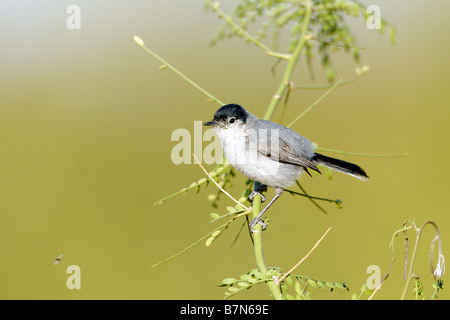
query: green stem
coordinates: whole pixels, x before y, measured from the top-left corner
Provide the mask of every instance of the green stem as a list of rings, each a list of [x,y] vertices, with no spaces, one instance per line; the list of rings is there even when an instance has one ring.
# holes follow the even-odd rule
[[[314,149],[318,151],[331,152],[341,154],[351,155],[355,156],[374,157],[406,157],[412,155],[409,153],[405,153],[385,154],[378,154],[366,153],[352,152],[344,151],[333,149],[318,147]]]
[[[311,105],[298,116],[287,126],[289,128],[296,122],[300,119],[308,112],[320,102],[330,93],[337,87],[339,86],[339,85],[342,81],[342,79],[338,81],[329,89],[320,97]]]
[[[264,257],[262,239],[262,227],[260,224],[256,224],[253,229],[254,229],[253,238],[253,243],[256,261],[258,267],[261,272],[266,275],[269,275],[269,270],[265,262]],[[281,292],[280,286],[276,284],[272,281],[268,281],[267,285],[272,294],[273,298],[276,300],[284,300],[283,296]],[[256,217],[260,211],[261,207],[261,197],[258,195],[256,195],[253,200],[252,219],[256,218]]]
[[[296,192],[291,190],[285,189],[283,190],[293,195],[298,195],[309,198],[309,199],[314,200],[319,200],[326,201],[332,203],[336,203],[334,204],[341,205],[342,203],[342,201],[338,199],[331,199],[319,197],[313,196],[308,195],[308,194]]]
[[[210,0],[205,0],[206,5],[207,5],[223,19],[231,26],[242,36],[243,36],[249,41],[253,43],[264,50],[264,51],[269,52],[271,51],[268,47],[263,44],[257,39],[249,34],[245,30],[235,23],[231,17],[226,15],[223,11],[220,10],[218,5],[213,4]]]
[[[146,51],[162,63],[186,81],[193,86],[212,100],[220,104],[220,105],[224,105],[224,103],[222,102],[207,91],[186,76],[180,71],[166,61],[148,48],[147,48],[142,40],[142,39],[137,36],[134,37],[135,42],[139,45]]]
[[[335,85],[333,84],[329,84],[325,85],[297,85],[293,87],[293,89],[302,90],[322,90],[331,88]],[[361,74],[358,74],[350,79],[344,80],[337,85],[337,87],[342,87],[352,83],[360,79],[363,75],[367,73],[367,71],[365,72],[361,72]]]
[[[263,49],[266,54],[270,56],[276,57],[280,59],[284,59],[288,60],[291,56],[287,54],[284,54],[271,51],[267,46],[262,43],[256,38],[252,36],[241,27],[233,21],[231,17],[226,15],[224,12],[219,9],[219,5],[211,2],[211,0],[205,0],[206,5],[207,5],[223,19],[233,28],[238,32],[240,36],[242,36],[246,38],[248,42],[252,42],[257,46]]]
[[[306,35],[310,19],[311,7],[311,3],[309,0],[306,4],[306,12],[302,28],[302,35],[300,40],[289,60],[284,76],[276,93],[272,99],[264,117],[265,120],[270,120],[279,102],[281,97],[285,92],[289,85],[292,75],[294,69],[301,52],[306,42]],[[258,267],[260,271],[269,276],[269,270],[265,262],[264,257],[262,239],[262,226],[258,224],[254,226],[253,243],[256,261]],[[273,281],[268,281],[267,285],[272,294],[273,298],[276,300],[284,300],[280,286]],[[253,200],[252,219],[256,218],[260,211],[261,207],[261,198],[258,194]]]
[[[307,38],[308,26],[310,21],[311,7],[312,6],[310,1],[305,2],[306,10],[302,27],[301,38],[290,58],[284,75],[282,80],[278,88],[269,105],[264,118],[266,120],[270,120],[281,98],[285,92],[288,87],[292,77],[293,71],[296,65],[301,52],[306,42]]]
[[[301,185],[298,181],[297,179],[296,182],[298,186],[302,191],[303,192],[305,197],[309,198],[310,201],[320,210],[324,213],[326,214],[327,213],[310,195],[308,195],[306,191]],[[334,201],[335,203],[337,202],[335,201]]]
[[[440,238],[440,233],[439,229],[437,225],[434,221],[426,221],[419,229],[414,223],[414,227],[416,231],[417,235],[417,236],[411,260],[411,262],[406,282],[401,298],[401,301],[405,299],[412,280],[413,278],[413,269],[415,257],[422,232],[425,226],[429,224],[433,226],[435,230],[436,235]]]
[[[158,266],[167,262],[182,254],[192,248],[205,239],[213,234],[214,232],[227,228],[229,224],[238,218],[247,214],[248,214],[248,211],[244,211],[238,214],[237,214],[225,223],[211,231],[190,245],[177,253],[166,259],[154,264],[151,266],[152,268]]]

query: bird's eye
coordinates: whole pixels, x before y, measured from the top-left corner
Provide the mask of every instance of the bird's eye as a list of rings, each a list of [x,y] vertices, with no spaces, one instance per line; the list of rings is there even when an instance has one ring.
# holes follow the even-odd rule
[[[237,118],[232,117],[227,121],[231,124],[235,123],[236,119]]]

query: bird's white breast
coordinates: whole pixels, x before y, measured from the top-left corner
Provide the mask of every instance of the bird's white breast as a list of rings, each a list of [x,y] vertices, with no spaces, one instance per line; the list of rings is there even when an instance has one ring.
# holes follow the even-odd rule
[[[250,179],[272,187],[287,187],[293,184],[303,171],[302,167],[289,164],[281,163],[266,156],[259,153],[255,148],[249,150],[246,141],[248,134],[245,129],[239,128],[228,129],[222,128],[216,128],[216,132],[220,140],[226,158],[229,163],[240,172]]]

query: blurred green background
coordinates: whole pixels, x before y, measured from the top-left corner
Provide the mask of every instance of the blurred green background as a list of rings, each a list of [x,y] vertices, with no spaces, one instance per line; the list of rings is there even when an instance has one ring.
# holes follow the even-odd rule
[[[0,1],[0,147],[0,299],[223,299],[225,289],[216,287],[225,277],[236,277],[256,267],[250,240],[244,232],[234,246],[230,246],[241,223],[236,223],[208,248],[202,243],[172,261],[155,268],[149,267],[184,248],[219,225],[210,223],[209,212],[224,213],[230,202],[223,197],[220,209],[212,209],[206,195],[217,191],[212,185],[198,194],[191,192],[173,199],[158,207],[151,207],[154,202],[205,176],[197,165],[173,165],[170,156],[174,144],[170,139],[173,129],[184,128],[193,131],[194,120],[208,121],[219,106],[206,101],[204,96],[169,70],[158,71],[160,63],[135,44],[132,36],[139,35],[149,47],[223,101],[240,103],[256,115],[262,116],[279,83],[285,64],[278,65],[275,76],[270,72],[275,60],[241,39],[226,40],[209,49],[208,42],[222,22],[214,14],[205,11],[203,1],[86,1],[4,1]],[[351,292],[314,290],[311,297],[321,299],[347,299],[367,281],[367,266],[378,265],[384,275],[392,256],[387,244],[406,219],[414,219],[419,224],[433,219],[441,229],[445,255],[450,247],[449,210],[449,116],[450,52],[448,16],[450,1],[375,1],[381,8],[381,15],[397,28],[397,44],[392,46],[387,36],[367,29],[363,20],[352,20],[351,25],[363,50],[360,65],[368,64],[372,71],[353,84],[337,89],[292,128],[325,148],[372,153],[411,153],[411,157],[387,158],[339,156],[363,167],[372,179],[366,183],[336,173],[332,182],[324,177],[302,177],[302,185],[313,195],[343,199],[343,210],[322,202],[329,214],[323,214],[306,199],[285,195],[268,214],[272,222],[263,235],[267,265],[288,269],[307,253],[328,227],[334,228],[296,273],[327,281],[346,281]],[[397,259],[390,276],[374,299],[399,299],[403,289],[403,240],[396,239]],[[428,261],[428,248],[434,232],[425,229],[414,269],[423,281],[426,298],[432,293]],[[291,94],[284,124],[295,117],[319,97],[324,91],[302,91]],[[338,78],[352,78],[356,66],[350,55],[338,54],[334,59]],[[67,30],[67,7],[73,3],[81,7],[81,30]],[[68,290],[66,267],[77,264],[81,269],[81,290]],[[268,288],[262,285],[235,296],[241,299],[270,299]],[[311,84],[302,61],[294,76],[295,84]],[[239,197],[245,179],[240,174],[229,191]],[[325,83],[325,77],[317,64],[317,84]],[[221,8],[227,12],[235,1],[223,1]],[[64,255],[58,267],[52,261],[59,253]],[[450,297],[445,284],[440,299]],[[415,238],[410,231],[410,253]]]

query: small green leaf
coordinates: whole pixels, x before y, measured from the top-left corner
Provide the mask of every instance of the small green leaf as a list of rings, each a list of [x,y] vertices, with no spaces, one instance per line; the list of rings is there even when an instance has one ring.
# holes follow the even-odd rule
[[[335,75],[335,70],[333,68],[329,67],[328,69],[327,67],[327,77],[329,82],[332,83],[334,81]]]
[[[218,230],[214,232],[214,234],[213,232],[211,236],[214,238],[216,238],[222,231],[223,230]]]
[[[220,216],[216,213],[210,213],[210,217],[213,219],[218,219]]]
[[[258,271],[255,272],[256,279],[257,278],[263,280],[266,278],[264,274],[258,270]]]
[[[313,288],[317,288],[317,282],[311,279],[308,279],[307,281]]]
[[[215,172],[216,176],[217,175],[223,171],[224,169],[224,167],[219,167]]]
[[[242,290],[236,287],[228,287],[228,290],[232,292],[238,292],[236,291]]]
[[[269,269],[269,273],[271,276],[275,276],[278,277],[279,275],[280,274],[278,269],[272,268],[274,269],[270,268],[272,269]]]
[[[255,278],[251,278],[247,280],[249,283],[255,283],[259,280]]]
[[[251,285],[247,282],[241,281],[237,283],[239,284],[238,285],[242,287],[248,287]]]
[[[234,278],[226,278],[222,280],[222,284],[226,285],[230,285],[234,284],[237,280]]]
[[[353,49],[353,59],[357,62],[359,62],[360,59],[359,48],[355,47]]]
[[[364,293],[366,295],[371,295],[374,291],[374,289],[367,289],[369,290],[365,290]]]
[[[236,211],[236,209],[235,208],[231,206],[227,206],[227,210],[231,213],[237,212]]]
[[[334,283],[330,282],[325,282],[326,285],[332,289],[335,289],[336,287],[336,285]]]
[[[321,288],[326,289],[326,287],[325,283],[321,281],[317,281],[317,282]]]
[[[326,169],[325,172],[326,177],[330,180],[334,179],[333,178],[333,171]]]
[[[345,282],[343,283],[335,283],[336,287],[341,289],[345,289],[348,290],[348,288]]]
[[[207,239],[205,243],[205,244],[208,248],[215,239],[215,237],[211,237]]]
[[[389,27],[389,37],[392,44],[395,44],[396,40],[396,32],[395,28],[391,27]]]
[[[193,188],[197,186],[197,184],[198,183],[194,182],[193,183],[192,182],[188,188],[190,189]]]
[[[252,278],[251,276],[247,274],[244,274],[240,276],[240,279],[243,280],[248,281],[252,279]]]
[[[302,292],[300,283],[297,280],[295,283],[295,291],[300,297],[303,293]]]

